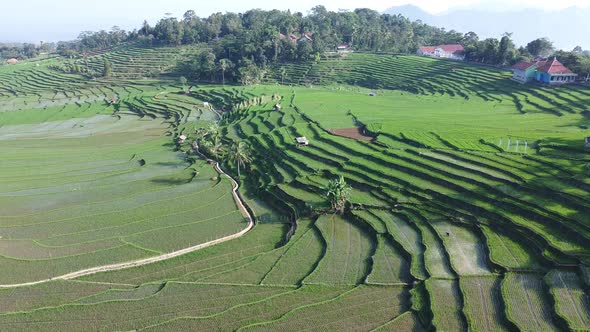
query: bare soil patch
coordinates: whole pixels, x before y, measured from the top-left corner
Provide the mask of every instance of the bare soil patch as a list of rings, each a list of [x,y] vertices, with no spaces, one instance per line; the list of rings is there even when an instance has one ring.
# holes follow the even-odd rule
[[[344,137],[360,140],[369,142],[373,140],[374,138],[370,136],[364,135],[362,130],[363,129],[354,127],[354,128],[332,129],[329,130],[332,134]]]

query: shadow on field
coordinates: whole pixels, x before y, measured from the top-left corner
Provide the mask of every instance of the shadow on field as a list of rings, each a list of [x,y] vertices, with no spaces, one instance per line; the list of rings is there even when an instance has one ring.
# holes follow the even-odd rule
[[[585,138],[590,136],[590,133],[580,133],[579,138],[577,139],[549,138],[538,143],[539,148],[538,153],[542,156],[561,158],[555,162],[554,165],[561,165],[562,170],[569,169],[567,170],[578,168],[581,166],[580,161],[590,161],[590,147],[585,147]],[[578,161],[573,161],[570,159],[577,159]]]
[[[168,179],[152,179],[151,182],[155,184],[166,185],[179,185],[186,184],[191,182],[191,179],[181,178],[172,178]]]
[[[168,167],[179,168],[186,168],[186,163],[174,162],[170,161],[172,162],[158,162],[153,164],[153,165],[158,166]]]

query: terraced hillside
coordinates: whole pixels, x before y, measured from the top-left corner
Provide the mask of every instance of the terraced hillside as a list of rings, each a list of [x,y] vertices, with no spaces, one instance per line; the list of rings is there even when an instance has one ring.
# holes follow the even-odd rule
[[[422,295],[428,299],[421,312],[424,325],[441,330],[545,330],[578,329],[589,313],[590,307],[578,301],[579,293],[587,301],[588,284],[580,285],[575,276],[566,287],[572,312],[566,314],[557,298],[556,275],[582,276],[590,261],[590,212],[588,163],[590,159],[582,144],[588,133],[584,108],[576,108],[570,114],[561,116],[548,112],[524,115],[515,110],[493,110],[503,103],[444,96],[424,96],[381,90],[376,97],[368,97],[368,90],[317,88],[267,89],[286,93],[281,111],[273,110],[271,104],[253,107],[232,113],[226,132],[251,143],[258,156],[245,180],[273,205],[294,216],[320,215],[315,224],[325,246],[325,253],[315,270],[301,282],[338,284],[347,279],[364,284],[425,283]],[[350,212],[339,218],[326,217],[330,207],[324,195],[327,182],[341,174],[351,186]],[[372,142],[334,136],[335,129],[356,126],[369,135],[376,135]],[[493,137],[518,140],[507,133],[518,131],[529,140],[529,150],[502,147]],[[557,140],[568,142],[577,136],[577,147],[569,149],[556,146],[549,152],[542,142]],[[353,276],[359,268],[358,259],[371,264],[363,276]],[[304,136],[311,142],[309,146],[298,147],[294,138]],[[363,241],[367,236],[374,246],[365,254]],[[581,98],[589,92],[574,87],[569,93],[577,93]],[[350,223],[356,227],[344,233],[338,229]],[[339,266],[337,275],[332,274],[332,266]],[[380,124],[377,134],[370,129]],[[405,130],[415,134],[411,139]],[[564,93],[564,88],[552,93]]]
[[[495,102],[513,107],[520,113],[535,113],[544,112],[559,115],[589,111],[588,100],[589,94],[587,89],[571,87],[564,89],[523,85],[509,80],[509,72],[482,66],[476,66],[454,61],[443,61],[419,56],[360,54],[353,53],[344,55],[324,57],[320,62],[316,62],[277,65],[269,75],[268,82],[301,85],[326,85],[343,84],[375,89],[399,90],[421,95],[449,96],[467,100],[479,100],[489,102]],[[280,76],[283,69],[286,75]]]
[[[174,70],[179,61],[185,60],[188,56],[198,53],[199,47],[159,47],[155,48],[132,44],[128,45],[126,44],[110,49],[89,53],[82,59],[77,61],[79,66],[83,68],[87,68],[97,73],[102,73],[105,60],[111,64],[113,76],[119,79],[134,79],[148,77],[156,77],[162,74],[167,74]]]
[[[253,162],[241,172],[242,194],[257,217],[258,225],[241,238],[153,264],[0,291],[0,326],[7,331],[40,330],[364,330],[417,331],[586,330],[590,319],[590,198],[589,157],[582,145],[590,121],[585,115],[589,92],[580,88],[521,87],[505,80],[506,73],[458,64],[453,74],[469,83],[471,72],[481,72],[472,87],[458,86],[469,97],[428,91],[417,66],[407,62],[401,67],[414,78],[389,70],[351,86],[347,74],[381,61],[427,61],[423,67],[450,65],[413,57],[353,55],[356,67],[319,75],[327,86],[198,87],[189,96],[162,80],[72,81],[73,95],[56,96],[57,85],[37,86],[2,96],[0,102],[13,105],[12,111],[0,113],[0,148],[9,157],[0,165],[1,259],[17,262],[1,275],[5,283],[23,274],[31,280],[76,267],[71,264],[100,264],[92,245],[118,249],[114,241],[139,251],[138,257],[191,245],[204,238],[219,237],[241,224],[229,211],[229,187],[196,155],[189,152],[197,129],[218,117],[204,102],[226,111],[220,124],[224,143],[246,141],[253,147]],[[334,214],[324,193],[327,182],[341,175],[351,187],[350,201],[343,214]],[[535,93],[552,93],[545,110],[521,112],[507,92],[520,97]],[[2,87],[23,76],[55,75],[67,81],[68,75],[56,74],[41,66],[22,64],[0,80]],[[421,86],[425,91],[411,91],[388,81]],[[294,141],[299,135],[309,138],[310,146],[298,147]],[[132,253],[120,253],[104,259],[133,259]],[[477,95],[476,83],[497,99]],[[112,89],[118,99],[111,104],[112,96],[94,89]],[[234,163],[223,162],[223,168],[236,175]],[[173,144],[181,133],[189,137],[184,144]],[[90,102],[91,90],[103,99]],[[37,107],[39,103],[52,101],[61,104]],[[353,132],[355,139],[334,135]],[[69,254],[76,259],[59,260]],[[571,108],[563,113],[560,104]]]

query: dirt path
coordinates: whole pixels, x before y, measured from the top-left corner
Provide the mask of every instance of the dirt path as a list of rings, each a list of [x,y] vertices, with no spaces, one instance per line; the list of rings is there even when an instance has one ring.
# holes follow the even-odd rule
[[[0,285],[0,288],[13,288],[36,285],[56,280],[69,280],[85,276],[102,272],[113,271],[145,265],[170,259],[212,246],[221,243],[241,237],[251,230],[254,226],[254,220],[248,211],[237,193],[239,187],[238,183],[221,169],[218,162],[215,167],[219,174],[227,177],[231,182],[233,187],[232,192],[235,201],[244,217],[248,219],[248,226],[240,232],[221,238],[169,253],[158,256],[127,262],[113,264],[94,267],[78,271],[73,272],[63,275],[37,281],[17,284]]]

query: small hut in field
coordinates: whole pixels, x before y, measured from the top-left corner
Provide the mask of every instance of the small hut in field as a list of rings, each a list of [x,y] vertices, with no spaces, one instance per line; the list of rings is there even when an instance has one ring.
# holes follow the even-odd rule
[[[179,144],[180,143],[184,143],[186,141],[187,137],[187,136],[183,134],[184,135],[180,135],[178,139]]]
[[[14,58],[12,58],[5,61],[9,64],[17,64],[19,62],[18,59]]]
[[[278,111],[279,111],[283,108],[282,107],[280,103],[278,103],[274,105],[273,110]]]
[[[298,137],[297,136],[296,141],[299,147],[300,146],[305,146],[309,145],[309,142],[307,138],[305,137]]]

